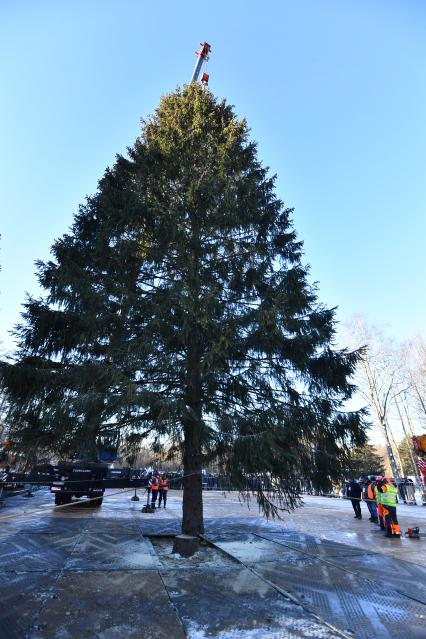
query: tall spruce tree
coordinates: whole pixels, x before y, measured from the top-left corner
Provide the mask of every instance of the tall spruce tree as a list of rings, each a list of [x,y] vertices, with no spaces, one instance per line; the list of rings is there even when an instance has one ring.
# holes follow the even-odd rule
[[[358,478],[362,476],[377,475],[385,475],[385,466],[383,458],[377,452],[373,445],[367,443],[362,446],[357,447],[352,451],[349,454],[345,469],[345,478]]]
[[[302,245],[292,228],[291,213],[274,194],[274,181],[259,161],[245,121],[238,120],[231,107],[195,83],[164,97],[126,157],[120,156],[100,181],[97,193],[81,206],[70,232],[53,244],[51,261],[38,263],[39,279],[47,294],[41,299],[27,299],[22,324],[15,329],[19,347],[15,363],[2,365],[3,380],[11,405],[10,417],[20,441],[63,453],[92,443],[98,435],[120,432],[123,437],[149,437],[154,443],[164,441],[182,451],[184,470],[183,533],[198,534],[203,530],[202,469],[212,459],[220,462],[232,485],[244,492],[249,485],[267,515],[298,506],[297,477],[314,475],[318,484],[340,474],[345,450],[365,440],[362,412],[343,412],[340,407],[354,392],[350,380],[359,355],[333,348],[334,312],[318,303],[315,287],[308,283],[307,270],[301,263]],[[265,490],[265,472],[272,492]]]
[[[398,451],[400,459],[401,459],[403,475],[406,477],[409,475],[417,475],[419,471],[415,459],[413,445],[412,436],[406,434],[401,441],[398,446]]]

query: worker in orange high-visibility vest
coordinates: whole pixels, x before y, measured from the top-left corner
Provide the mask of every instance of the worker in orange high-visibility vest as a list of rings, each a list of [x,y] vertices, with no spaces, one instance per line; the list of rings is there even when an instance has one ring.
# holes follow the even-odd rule
[[[163,507],[166,508],[167,497],[168,489],[169,491],[169,486],[168,479],[164,473],[160,478],[159,481],[159,501],[158,508],[162,507],[161,506],[162,501],[163,503]]]
[[[383,508],[381,502],[382,493],[383,477],[381,476],[377,476],[376,479],[374,491],[376,501],[378,520],[381,529],[385,531],[385,526],[383,514]]]
[[[378,523],[378,516],[377,511],[376,498],[374,493],[375,485],[374,481],[369,477],[367,483],[367,506],[369,510],[370,514],[370,521],[374,523]]]
[[[396,509],[398,489],[393,484],[390,478],[385,478],[382,487],[381,502],[383,509],[387,537],[395,537],[399,538],[401,534],[400,528],[397,519]]]
[[[149,486],[151,490],[151,507],[154,508],[157,500],[159,485],[159,483],[157,475],[153,475],[149,481]]]

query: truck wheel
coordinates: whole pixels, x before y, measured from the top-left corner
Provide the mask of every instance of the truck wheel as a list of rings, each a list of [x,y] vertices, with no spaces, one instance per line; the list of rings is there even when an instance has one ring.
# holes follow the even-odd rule
[[[101,497],[97,498],[89,497],[89,505],[92,507],[99,507],[102,503],[103,498]]]
[[[63,501],[62,495],[60,494],[55,494],[55,505],[62,505]]]

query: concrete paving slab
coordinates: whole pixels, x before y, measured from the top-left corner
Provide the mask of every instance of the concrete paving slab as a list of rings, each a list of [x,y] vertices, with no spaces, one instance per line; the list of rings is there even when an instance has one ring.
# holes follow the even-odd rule
[[[317,564],[300,565],[294,564],[286,567],[281,563],[274,566],[269,563],[255,565],[255,572],[281,588],[292,593],[297,599],[324,619],[345,631],[350,631],[356,639],[424,639],[426,624],[426,607],[401,596],[386,585],[372,583],[353,574],[326,564],[318,557]]]
[[[205,534],[223,535],[224,539],[235,536],[241,536],[256,533],[264,534],[262,532],[277,533],[284,531],[281,523],[264,519],[248,518],[238,518],[234,517],[230,518],[206,518],[204,522],[205,524]]]
[[[0,538],[9,531],[17,532],[22,529],[28,531],[38,528],[44,519],[52,514],[52,507],[50,503],[49,496],[45,491],[41,494],[37,494],[36,498],[26,500],[21,496],[6,498],[4,508],[0,510]]]
[[[210,536],[208,538],[215,542],[217,546],[243,563],[255,563],[265,561],[277,561],[284,560],[289,555],[296,555],[288,549],[272,541],[256,538],[242,540],[224,541],[213,540]]]
[[[117,531],[101,532],[89,530],[81,536],[65,566],[65,570],[80,570],[84,571],[103,570],[112,571],[130,569],[155,569],[161,565],[150,544],[139,532],[136,534],[121,530]]]
[[[90,525],[88,528],[92,534],[101,533],[113,533],[114,535],[125,534],[133,534],[136,536],[140,536],[141,532],[138,523],[132,518],[120,518],[116,517],[110,520],[96,518],[90,519]]]
[[[20,573],[10,573],[0,572],[0,590],[1,594],[0,617],[0,639],[22,639],[27,636],[30,627],[34,622],[43,603],[51,594],[52,589],[61,573],[53,571],[52,572]]]
[[[310,496],[305,507],[279,521],[267,521],[260,516],[256,506],[250,510],[233,495],[225,499],[221,493],[204,493],[206,535],[214,534],[217,541],[240,544],[255,537],[255,533],[264,537],[253,561],[244,562],[259,572],[260,568],[272,571],[282,588],[299,592],[301,601],[317,603],[320,616],[322,605],[329,610],[335,625],[347,628],[352,619],[362,629],[363,621],[359,621],[364,605],[368,615],[380,620],[369,631],[368,639],[381,639],[385,637],[418,639],[420,623],[425,623],[424,606],[408,598],[412,590],[423,597],[422,583],[424,578],[422,563],[426,565],[423,539],[417,542],[404,539],[396,544],[394,540],[386,540],[379,530],[366,520],[354,521],[349,503]],[[70,508],[54,508],[51,494],[39,492],[34,499],[14,498],[0,514],[0,536],[3,530],[4,577],[21,578],[43,597],[46,591],[38,580],[48,566],[54,566],[49,574],[57,578],[59,568],[69,567],[63,575],[93,575],[99,566],[107,579],[115,579],[116,599],[122,596],[118,577],[126,571],[140,578],[148,574],[156,574],[155,566],[161,566],[162,574],[179,573],[190,581],[194,571],[205,575],[196,578],[194,588],[182,593],[182,601],[187,597],[195,609],[196,605],[209,616],[216,612],[205,597],[209,592],[210,575],[218,579],[229,570],[227,565],[210,558],[184,561],[165,557],[157,547],[157,563],[151,567],[155,552],[148,539],[140,552],[144,534],[179,534],[182,503],[180,492],[171,491],[167,508],[148,516],[140,512],[144,501],[130,502],[131,494],[106,492],[102,508],[92,508],[78,503]],[[251,610],[251,595],[235,600],[222,588],[218,609],[221,613],[228,606],[228,624],[216,626],[212,618],[205,625],[201,614],[185,621],[191,639],[217,636],[223,639],[266,639],[302,636],[280,626],[280,619],[261,617],[263,626],[255,621],[255,611]],[[73,535],[83,543],[70,554],[67,548],[55,547],[57,538]],[[16,540],[31,539],[31,544],[16,553],[16,561],[8,562],[4,543],[13,549]],[[237,625],[231,625],[235,609],[244,609],[245,602],[253,623],[238,625],[240,617],[236,612]],[[409,525],[416,523],[424,528],[426,509],[412,508]],[[352,575],[355,585],[338,579],[338,571],[346,566],[358,574]],[[16,607],[18,614],[27,617],[35,612],[30,597],[27,609],[24,602]],[[262,601],[263,611],[275,608],[275,599],[267,595]],[[336,573],[321,573],[324,559],[332,563]],[[366,598],[367,588],[378,575],[372,596]],[[385,600],[372,598],[381,596],[384,583],[390,596]],[[372,547],[380,553],[372,563],[370,556]],[[84,634],[64,636],[60,639],[84,638]],[[413,562],[406,569],[406,562],[399,562],[398,556]],[[24,577],[14,570],[28,570]],[[106,628],[105,639],[109,639],[111,630]],[[247,551],[247,556],[253,560],[253,552]],[[212,590],[220,590],[218,581]],[[9,600],[11,609],[15,605],[13,599]],[[37,599],[35,607],[39,609],[41,603]],[[379,626],[384,617],[387,625]],[[90,630],[96,632],[96,621]],[[259,579],[269,579],[259,573]],[[197,578],[201,586],[196,590]],[[274,551],[274,542],[280,548]],[[303,611],[303,624],[307,613]]]
[[[389,587],[395,590],[421,602],[426,605],[426,568],[421,566],[417,566],[410,562],[402,561],[398,559],[378,554],[370,554],[363,556],[344,557],[344,559],[336,557],[330,558],[333,563],[339,565],[348,570],[352,570],[357,572],[361,575],[374,581],[380,584],[385,584]]]
[[[3,572],[8,571],[43,572],[47,570],[57,570],[63,567],[66,560],[70,557],[76,543],[79,534],[70,533],[57,535],[40,533],[34,534],[19,533],[0,543],[0,568]]]
[[[103,520],[114,521],[115,518],[120,520],[124,519],[133,520],[135,516],[134,511],[129,509],[129,510],[122,509],[124,510],[117,509],[113,510],[106,509],[104,510],[100,510],[93,514],[93,520]]]
[[[230,526],[224,525],[222,526],[216,519],[213,526],[209,521],[205,528],[205,534],[211,539],[213,539],[218,542],[229,542],[234,540],[245,541],[254,540],[254,535],[253,528],[250,526],[246,527],[240,526],[236,526],[234,521],[234,525]]]
[[[3,526],[9,530],[9,534],[25,533],[36,534],[40,533],[45,534],[76,534],[88,528],[91,524],[91,519],[82,517],[76,518],[64,518],[45,517],[35,520],[13,522],[9,527]]]
[[[236,567],[231,569],[220,570],[212,572],[200,568],[186,571],[181,570],[161,572],[164,583],[183,623],[189,639],[208,637],[234,638],[253,637],[276,639],[311,637],[332,639],[338,636],[297,605],[288,600],[245,567]]]
[[[261,537],[272,541],[278,543],[318,556],[327,557],[344,557],[348,556],[352,557],[356,555],[363,556],[367,554],[364,549],[350,546],[346,544],[342,544],[310,535],[305,535],[298,533],[266,533],[262,532]]]
[[[101,507],[93,509],[93,517],[101,519],[113,519],[116,517],[122,519],[126,518],[131,519],[134,515],[142,506],[142,502],[132,502],[131,499],[133,491],[124,490],[120,492],[114,491],[106,491],[103,503]]]
[[[367,553],[361,550],[340,544],[292,532],[286,533],[262,533],[262,537],[272,540],[276,542],[319,557],[344,569],[360,573],[360,575],[371,579],[379,584],[385,583],[390,587],[408,596],[426,604],[426,568],[392,557],[374,552]]]
[[[255,570],[258,574],[292,594],[322,617],[342,629],[348,629],[361,639],[401,637],[414,638],[426,636],[426,606],[422,606],[423,586],[417,589],[419,602],[399,596],[405,590],[413,595],[413,583],[426,584],[423,568],[381,555],[376,555],[377,569],[372,565],[370,571],[362,569],[372,554],[352,552],[351,547],[306,535],[287,531],[283,533],[276,532],[262,533],[258,543],[254,543],[241,524],[228,529],[226,535],[222,532],[206,536],[215,544]],[[274,553],[274,546],[280,546],[286,553]],[[394,591],[387,577],[394,574]],[[369,582],[361,575],[375,577],[376,581]],[[351,568],[355,572],[358,564],[360,575],[348,573]],[[387,621],[380,621],[381,615],[377,612],[385,613]],[[386,595],[382,595],[383,584],[386,584]],[[398,574],[401,578],[398,585]]]
[[[139,528],[144,536],[161,535],[171,536],[172,535],[176,535],[181,533],[181,526],[179,521],[173,520],[167,520],[160,522],[156,520],[148,520],[142,520],[137,522]]]
[[[10,538],[16,535],[19,530],[20,529],[14,529],[14,527],[12,526],[7,526],[3,524],[0,529],[0,543],[6,541]]]
[[[291,514],[283,517],[282,526],[295,532],[300,532],[346,544],[355,548],[360,548],[369,552],[374,545],[380,553],[415,563],[426,567],[426,553],[416,553],[413,547],[413,541],[403,537],[398,543],[393,539],[387,539],[377,526],[368,521],[367,509],[364,503],[360,505],[365,517],[361,520],[353,519],[353,511],[349,501],[324,497],[305,496],[304,500],[305,504],[303,508],[298,509]],[[397,509],[398,519],[402,531],[405,531],[408,527],[419,526],[421,530],[426,531],[426,508],[398,504]],[[424,544],[426,539],[419,542]]]
[[[27,639],[186,639],[183,629],[160,578],[157,572],[133,571],[101,572],[65,573],[55,586],[55,598],[47,600],[39,616],[36,626],[29,634]]]
[[[102,531],[110,530],[114,527],[124,527],[135,532],[139,530],[155,533],[159,531],[164,533],[175,534],[180,533],[180,521],[168,518],[160,521],[157,519],[145,522],[139,515],[141,510],[123,514],[115,509],[111,517],[107,509],[102,516],[94,516],[93,509],[77,506],[77,511],[73,508],[62,511],[49,506],[49,510],[35,516],[31,516],[11,510],[7,513],[0,512],[0,542],[20,532],[29,533],[67,533],[72,531],[76,532],[89,529]]]

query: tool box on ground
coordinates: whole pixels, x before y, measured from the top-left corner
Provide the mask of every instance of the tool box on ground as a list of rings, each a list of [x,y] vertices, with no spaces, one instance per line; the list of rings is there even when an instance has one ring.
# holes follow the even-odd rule
[[[420,539],[420,531],[419,527],[411,527],[404,533],[405,535],[406,536],[413,539]]]
[[[141,512],[150,514],[155,513],[156,509],[155,510],[155,506],[151,506],[150,499],[150,490],[147,489],[147,503],[142,507]]]
[[[148,513],[150,514],[155,513],[156,509],[148,504],[144,506],[143,506],[141,510],[142,513]]]

